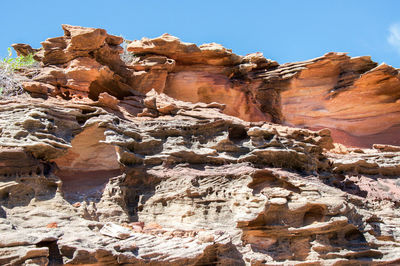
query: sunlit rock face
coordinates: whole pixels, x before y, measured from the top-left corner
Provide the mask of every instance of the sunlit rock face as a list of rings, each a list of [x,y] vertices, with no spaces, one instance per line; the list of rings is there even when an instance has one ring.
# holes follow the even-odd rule
[[[281,93],[283,119],[287,124],[313,128],[333,128],[333,136],[335,141],[349,145],[363,147],[370,147],[375,143],[382,143],[400,145],[399,139],[395,136],[399,133],[400,87],[399,73],[397,69],[384,64],[378,66],[367,57],[361,57],[351,58],[343,54],[332,53],[310,61],[303,68],[289,83]]]
[[[0,265],[362,265],[396,265],[400,263],[400,146],[381,144],[395,142],[397,129],[397,70],[385,65],[378,66],[367,57],[351,58],[341,53],[332,53],[309,61],[279,65],[257,53],[241,57],[217,44],[197,45],[182,42],[171,35],[131,42],[127,47],[134,55],[121,50],[121,38],[107,34],[105,30],[64,25],[65,36],[46,40],[39,50],[20,44],[15,46],[20,52],[33,51],[42,67],[20,71],[28,95],[0,99]],[[368,149],[349,147],[334,141],[362,147],[377,142]]]
[[[34,95],[41,96],[51,95],[52,96],[59,96],[65,99],[70,99],[74,97],[84,98],[88,97],[92,99],[97,100],[100,93],[105,92],[109,94],[120,98],[124,96],[133,95],[130,87],[132,74],[121,59],[120,54],[123,50],[120,44],[124,41],[121,37],[110,35],[103,29],[98,29],[67,25],[62,25],[64,32],[64,36],[54,38],[50,38],[41,43],[43,47],[35,53],[35,59],[41,62],[43,67],[35,77],[25,83],[23,87]]]
[[[263,80],[250,77],[251,73],[260,69],[271,69],[277,66],[276,62],[266,59],[259,53],[251,54],[244,57],[238,55],[216,43],[204,44],[199,46],[189,43],[185,43],[173,36],[165,34],[157,38],[151,39],[144,38],[141,40],[130,43],[127,50],[138,56],[138,60],[133,63],[132,67],[139,69],[150,69],[148,74],[157,75],[158,79],[150,77],[151,84],[146,77],[146,83],[139,86],[139,90],[146,92],[153,88],[170,96],[177,99],[192,102],[202,102],[206,103],[217,102],[227,105],[224,111],[227,114],[242,118],[247,121],[279,121],[279,95],[273,92],[267,96],[268,103],[253,93],[263,88]],[[155,68],[159,57],[169,58],[164,62],[172,62]],[[164,73],[169,73],[160,75],[160,71]]]
[[[35,58],[43,63],[44,67],[37,76],[25,83],[25,89],[36,95],[58,95],[66,99],[88,97],[93,100],[97,100],[100,94],[105,92],[120,99],[146,93],[153,89],[177,99],[194,103],[199,102],[209,103],[216,102],[226,105],[223,113],[241,118],[246,121],[267,121],[315,129],[330,128],[335,142],[357,147],[370,147],[375,143],[399,145],[398,133],[400,86],[398,70],[385,64],[379,65],[366,56],[352,58],[343,53],[329,53],[321,57],[302,62],[279,64],[263,57],[262,53],[255,53],[244,56],[236,55],[230,50],[216,43],[198,45],[183,42],[176,37],[166,34],[153,39],[146,38],[129,42],[125,51],[121,48],[122,38],[108,34],[105,30],[63,25],[65,36],[49,39],[42,43],[43,49],[30,49],[36,52]],[[18,44],[15,49],[26,51],[30,46]]]
[[[343,53],[330,53],[318,58],[307,61],[280,65],[275,62],[263,58],[261,54],[252,54],[242,58],[217,44],[210,44],[199,46],[182,42],[174,36],[164,35],[154,39],[144,39],[133,42],[128,46],[128,50],[145,58],[155,54],[164,56],[175,62],[175,67],[168,70],[170,74],[162,76],[161,86],[155,86],[159,92],[163,92],[175,98],[192,102],[210,102],[214,101],[226,104],[225,113],[249,121],[274,121],[296,126],[314,128],[332,128],[334,141],[353,146],[370,147],[374,143],[399,144],[398,134],[400,83],[398,70],[384,64],[378,65],[367,56],[352,58]],[[139,86],[146,91],[146,86]]]

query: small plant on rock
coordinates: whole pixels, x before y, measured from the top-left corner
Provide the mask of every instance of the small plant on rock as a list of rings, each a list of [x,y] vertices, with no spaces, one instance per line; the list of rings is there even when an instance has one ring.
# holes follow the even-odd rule
[[[8,51],[8,56],[2,60],[1,67],[13,71],[18,70],[24,67],[29,67],[35,65],[36,62],[33,57],[33,54],[29,54],[25,56],[21,55],[15,58],[12,57],[12,50],[9,46]]]
[[[123,43],[122,44],[123,52],[120,56],[122,60],[123,61],[127,64],[130,64],[136,60],[137,60],[137,57],[132,53],[127,50],[128,45],[132,42],[131,41],[124,39]]]
[[[21,82],[22,77],[15,72],[23,69],[32,67],[37,66],[37,62],[33,58],[33,53],[25,56],[19,56],[15,58],[12,57],[12,52],[11,48],[8,48],[8,56],[0,60],[0,97],[20,95],[24,92]]]

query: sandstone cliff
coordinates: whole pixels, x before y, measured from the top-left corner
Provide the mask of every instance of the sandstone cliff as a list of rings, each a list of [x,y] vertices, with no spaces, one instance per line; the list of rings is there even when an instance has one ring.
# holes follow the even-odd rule
[[[29,94],[0,99],[0,265],[58,265],[62,264],[135,265],[395,265],[400,263],[400,180],[400,147],[386,144],[397,144],[400,89],[397,69],[372,62],[369,57],[351,58],[344,54],[331,53],[309,61],[279,65],[257,53],[241,57],[217,44],[193,45],[166,34],[158,38],[128,42],[126,51],[120,46],[124,39],[108,34],[105,30],[63,25],[64,36],[45,40],[37,50],[21,44],[13,45],[19,53],[33,52],[41,67],[21,70],[19,74],[23,87]],[[339,142],[370,149],[351,148],[335,143]]]

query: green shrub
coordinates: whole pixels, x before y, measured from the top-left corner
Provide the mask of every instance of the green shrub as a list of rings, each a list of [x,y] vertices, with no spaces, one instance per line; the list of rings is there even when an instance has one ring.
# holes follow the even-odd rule
[[[23,87],[22,86],[22,82],[23,76],[16,72],[25,68],[29,68],[38,66],[38,64],[33,58],[33,53],[26,56],[19,56],[15,58],[12,57],[12,52],[11,48],[8,48],[8,56],[0,60],[0,97],[4,97],[20,95],[24,93]]]
[[[22,55],[15,58],[12,57],[12,50],[9,46],[8,51],[8,55],[5,59],[4,57],[2,61],[1,67],[13,71],[21,69],[21,68],[33,66],[36,62],[33,57],[33,53],[26,56],[22,56]]]

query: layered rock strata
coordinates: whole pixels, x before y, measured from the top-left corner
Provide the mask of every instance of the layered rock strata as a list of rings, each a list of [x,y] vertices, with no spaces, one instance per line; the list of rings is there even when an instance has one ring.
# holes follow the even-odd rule
[[[25,72],[25,89],[31,94],[0,100],[0,265],[327,265],[395,265],[400,263],[400,180],[400,146],[377,144],[369,149],[351,148],[335,143],[328,129],[312,130],[271,123],[278,121],[310,127],[323,127],[328,120],[338,128],[345,125],[333,109],[318,113],[301,110],[296,99],[301,99],[305,110],[309,110],[317,102],[324,106],[348,93],[354,97],[360,84],[375,84],[384,72],[367,58],[350,58],[343,54],[330,54],[306,62],[280,65],[257,54],[241,57],[216,44],[198,46],[181,42],[175,37],[164,35],[159,38],[131,42],[127,48],[136,54],[128,59],[119,45],[123,39],[108,34],[103,30],[64,25],[65,36],[47,40],[35,55],[42,65],[36,77]],[[395,115],[395,90],[383,89],[384,95],[371,104],[379,109],[386,108]],[[365,124],[373,118],[359,114],[358,119],[348,123],[359,123],[357,127],[340,128],[354,134],[379,134]],[[394,70],[380,83],[383,88],[396,83]],[[331,99],[324,98],[327,89],[338,84],[342,84],[329,94]],[[359,94],[371,96],[377,89]],[[308,85],[311,93],[300,93]],[[391,114],[386,121],[395,124]],[[335,75],[343,77],[340,82]]]
[[[352,58],[343,53],[329,53],[321,57],[306,61],[279,65],[275,62],[266,59],[260,54],[252,54],[242,57],[241,61],[228,50],[215,44],[209,44],[198,47],[192,44],[183,43],[171,36],[164,35],[158,38],[131,42],[127,50],[139,55],[155,54],[169,57],[176,61],[176,70],[167,77],[166,85],[158,89],[175,98],[193,102],[201,101],[205,102],[218,101],[228,105],[226,113],[250,121],[266,120],[252,112],[248,115],[231,111],[230,107],[234,108],[239,104],[225,99],[234,94],[235,99],[243,99],[236,94],[238,90],[248,94],[247,102],[255,102],[258,110],[271,116],[271,120],[294,126],[313,128],[332,128],[334,140],[344,144],[361,147],[369,147],[375,143],[382,143],[399,145],[399,121],[400,77],[399,70],[385,64],[378,65],[367,56]],[[209,75],[217,71],[215,65],[226,72],[219,72],[219,79],[215,79]],[[221,52],[210,59],[209,51],[211,46]],[[219,89],[222,82],[225,92]]]
[[[34,58],[42,63],[43,67],[40,74],[36,75],[31,81],[24,83],[25,89],[35,95],[42,96],[60,96],[65,99],[69,99],[73,97],[89,97],[93,99],[98,99],[98,95],[102,92],[107,92],[111,95],[121,98],[121,97],[135,94],[131,87],[131,79],[132,74],[121,59],[120,54],[123,50],[120,45],[124,40],[120,37],[107,34],[105,30],[101,29],[86,28],[67,25],[63,25],[64,36],[48,39],[42,43],[43,48],[36,52]]]
[[[370,147],[375,143],[380,143],[400,145],[398,137],[399,132],[400,88],[399,70],[385,64],[378,65],[367,56],[351,58],[341,53],[329,53],[322,57],[305,62],[281,65],[280,68],[285,71],[292,72],[294,75],[281,91],[282,111],[286,124],[311,128],[331,128],[335,141],[345,144],[360,147]],[[266,73],[267,77],[272,73]]]
[[[321,57],[307,61],[280,65],[276,62],[265,58],[259,53],[240,56],[216,43],[199,45],[182,42],[176,37],[166,34],[153,39],[146,38],[129,42],[126,52],[121,48],[122,38],[107,34],[105,30],[63,25],[65,36],[47,39],[43,44],[43,49],[35,50],[20,44],[14,46],[18,52],[34,51],[36,59],[43,63],[42,73],[24,84],[27,91],[43,95],[59,95],[65,98],[78,97],[88,97],[97,101],[99,93],[106,92],[120,99],[126,96],[135,95],[139,92],[146,93],[152,89],[183,101],[211,103],[218,102],[226,105],[224,112],[248,121],[269,121],[310,128],[331,128],[336,142],[359,147],[369,147],[375,143],[400,145],[399,141],[396,137],[399,132],[399,115],[400,83],[398,70],[385,64],[379,65],[366,56],[352,58],[343,53],[329,53]]]
[[[4,102],[1,107],[2,179],[1,184],[2,238],[0,250],[1,264],[29,264],[32,260],[41,266],[47,263],[86,264],[145,264],[198,265],[291,264],[306,261],[313,264],[330,263],[343,264],[366,260],[372,263],[399,261],[397,244],[400,240],[396,228],[399,224],[397,205],[399,198],[399,188],[397,183],[399,151],[389,147],[384,151],[374,150],[374,156],[381,156],[382,164],[368,165],[363,157],[369,154],[348,150],[343,154],[323,152],[334,147],[328,130],[313,131],[276,125],[265,122],[252,123],[222,114],[220,104],[193,104],[178,101],[152,91],[144,98],[131,99],[129,105],[122,100],[107,107],[102,100],[98,102],[54,100],[15,100]],[[124,107],[130,105],[141,106],[141,111],[132,113]],[[391,172],[386,169],[391,161],[395,165]]]

